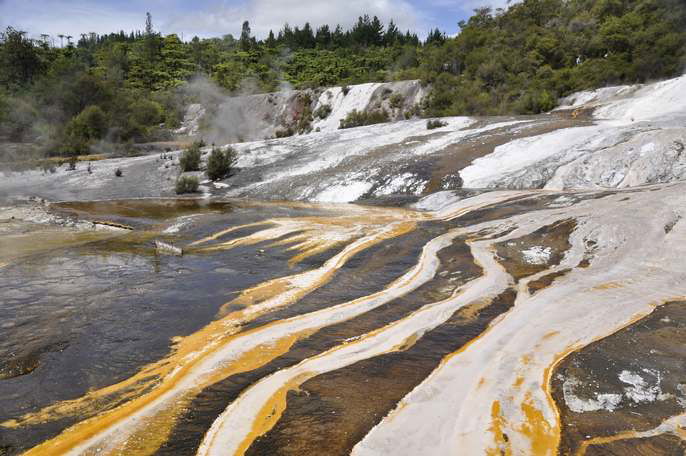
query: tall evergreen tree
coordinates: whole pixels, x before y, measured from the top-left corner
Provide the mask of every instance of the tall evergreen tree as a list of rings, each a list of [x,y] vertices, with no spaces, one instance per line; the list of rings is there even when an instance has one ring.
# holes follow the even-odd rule
[[[381,22],[377,16],[374,16],[370,24],[369,29],[369,34],[368,45],[380,46],[383,44],[384,28]]]
[[[391,46],[398,42],[401,34],[398,29],[393,20],[390,20],[388,25],[384,34],[383,41],[384,45]]]
[[[317,28],[315,39],[317,46],[321,48],[328,48],[331,44],[332,35],[329,26],[325,24]]]
[[[268,37],[265,41],[265,45],[269,48],[274,48],[276,45],[276,40],[273,31],[270,29],[268,36]]]
[[[240,46],[243,51],[247,51],[251,49],[252,45],[252,38],[250,26],[247,20],[242,23],[241,33],[239,43],[240,41]]]

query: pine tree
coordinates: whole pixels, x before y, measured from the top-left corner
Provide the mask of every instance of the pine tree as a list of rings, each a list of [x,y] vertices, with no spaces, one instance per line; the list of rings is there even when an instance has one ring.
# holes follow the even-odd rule
[[[436,29],[432,29],[429,33],[425,42],[426,45],[442,45],[446,40],[446,35],[437,28]]]
[[[146,36],[150,36],[154,33],[153,29],[151,13],[150,12],[146,12],[145,33]]]
[[[384,28],[381,22],[377,16],[374,16],[370,24],[369,29],[369,38],[368,45],[380,46],[383,44]]]
[[[329,26],[325,24],[317,28],[315,39],[317,46],[321,48],[328,48],[331,44],[331,38],[332,40],[331,32]]]
[[[334,47],[341,47],[345,46],[346,42],[346,35],[343,31],[342,27],[338,24],[334,30],[331,40]]]
[[[268,37],[265,42],[265,45],[269,48],[274,48],[276,45],[276,40],[274,34],[272,30],[270,30],[269,33]]]
[[[398,29],[393,20],[390,20],[384,35],[383,41],[385,46],[391,46],[395,44],[399,39],[400,33]]]
[[[245,51],[249,51],[252,46],[252,39],[250,26],[248,21],[243,21],[240,39],[240,46],[241,50]]]

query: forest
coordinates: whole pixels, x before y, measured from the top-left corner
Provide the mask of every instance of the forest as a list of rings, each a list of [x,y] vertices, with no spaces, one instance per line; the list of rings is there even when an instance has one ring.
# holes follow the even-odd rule
[[[401,31],[392,21],[384,25],[377,17],[361,16],[351,28],[287,24],[261,40],[252,35],[249,23],[244,21],[240,36],[226,35],[215,38],[181,40],[175,33],[164,36],[157,32],[149,13],[141,31],[65,36],[32,38],[27,32],[10,27],[0,33],[0,142],[26,143],[21,152],[49,156],[71,156],[91,153],[94,149],[125,152],[135,143],[166,140],[180,121],[189,96],[184,87],[194,78],[208,78],[230,95],[276,91],[285,87],[309,88],[395,80],[418,79],[431,88],[420,113],[424,116],[534,114],[554,109],[558,98],[574,91],[615,84],[643,82],[682,74],[686,60],[686,4],[680,0],[525,0],[503,9],[480,8],[466,21],[459,22],[457,36],[451,37],[434,28],[421,41],[416,31]]]

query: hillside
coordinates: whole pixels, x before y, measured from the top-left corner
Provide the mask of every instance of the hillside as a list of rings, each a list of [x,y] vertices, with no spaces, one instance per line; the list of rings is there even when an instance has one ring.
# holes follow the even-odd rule
[[[246,21],[240,39],[227,35],[221,38],[181,40],[176,36],[156,33],[150,17],[144,31],[85,35],[78,41],[56,46],[49,36],[33,41],[23,32],[8,27],[0,36],[0,141],[16,143],[11,153],[7,147],[0,148],[4,161],[49,156],[72,156],[92,153],[133,154],[132,143],[173,140],[173,131],[179,128],[188,104],[198,103],[203,96],[191,81],[205,80],[221,96],[276,92],[286,88],[322,90],[327,87],[419,79],[427,95],[412,115],[439,116],[536,114],[554,108],[557,99],[576,91],[678,76],[686,63],[686,5],[677,0],[526,0],[503,10],[478,9],[468,21],[459,23],[459,33],[453,39],[434,29],[422,43],[414,31],[400,32],[393,22],[386,24],[365,15],[348,31],[336,26],[287,26],[258,41]]]
[[[229,178],[202,186],[203,191],[221,196],[345,202],[391,195],[424,195],[440,190],[471,188],[510,189],[570,189],[621,188],[681,180],[686,176],[686,160],[682,152],[686,143],[685,110],[680,96],[686,89],[686,76],[658,83],[608,88],[590,92],[580,92],[566,98],[559,109],[548,114],[486,118],[456,117],[444,118],[445,126],[429,130],[425,119],[404,120],[341,130],[336,125],[352,109],[369,109],[379,103],[387,107],[389,89],[402,96],[409,107],[422,92],[417,82],[352,86],[345,97],[339,87],[321,92],[318,98],[308,94],[315,112],[322,103],[332,106],[328,117],[312,121],[308,134],[278,139],[270,137],[300,117],[304,92],[287,92],[230,99],[214,121],[215,135],[271,138],[232,144],[237,153],[236,169]],[[71,172],[65,164],[53,174],[43,171],[9,174],[0,185],[6,194],[32,194],[53,199],[95,199],[132,196],[172,196],[182,151],[171,151],[162,160],[159,154],[138,157],[95,161],[88,168],[84,162]],[[211,147],[205,147],[201,168],[205,166]],[[402,109],[389,110],[402,119]],[[185,173],[199,176],[201,181],[207,178],[200,172]],[[123,171],[121,178],[114,175],[117,167]]]

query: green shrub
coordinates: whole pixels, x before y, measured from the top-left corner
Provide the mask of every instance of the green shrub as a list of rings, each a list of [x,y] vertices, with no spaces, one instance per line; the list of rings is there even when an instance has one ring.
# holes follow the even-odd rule
[[[66,128],[67,135],[82,138],[88,140],[100,139],[104,137],[108,128],[108,120],[104,111],[99,106],[88,106],[80,113],[70,121]]]
[[[345,118],[340,120],[339,129],[351,128],[355,127],[375,124],[387,122],[389,121],[389,115],[386,110],[380,109],[382,110],[362,111],[352,110]]]
[[[100,107],[96,106],[88,106],[81,112],[67,123],[59,149],[61,154],[69,156],[88,154],[90,151],[90,146],[96,141],[103,138],[107,132],[108,128],[108,120],[106,115]]]
[[[402,107],[404,99],[402,95],[398,93],[394,93],[390,98],[389,101],[391,108],[396,109],[398,109]]]
[[[429,130],[440,128],[448,125],[448,123],[440,120],[438,119],[429,119],[426,124],[426,128]]]
[[[275,138],[283,138],[292,136],[296,133],[295,132],[290,126],[289,128],[276,130],[275,134]]]
[[[315,109],[314,116],[317,118],[322,120],[326,118],[331,114],[332,110],[331,106],[327,104],[322,104],[316,111]]]
[[[151,126],[160,124],[164,119],[164,112],[162,106],[157,102],[145,99],[141,99],[137,101],[130,107],[131,111],[131,117],[137,124],[145,126]]]
[[[176,194],[180,194],[193,193],[197,192],[199,186],[199,182],[197,177],[191,176],[182,176],[177,179],[175,188]]]
[[[179,163],[182,171],[184,172],[191,171],[198,171],[200,168],[201,152],[200,148],[202,143],[198,142],[194,142],[192,145],[183,151],[179,159]]]
[[[236,160],[236,153],[234,149],[229,147],[224,151],[218,148],[213,148],[211,153],[208,159],[206,172],[209,179],[214,181],[219,180],[229,175]]]
[[[421,116],[422,112],[422,109],[419,104],[415,104],[409,109],[404,112],[404,117],[409,120],[410,119],[414,117]]]

